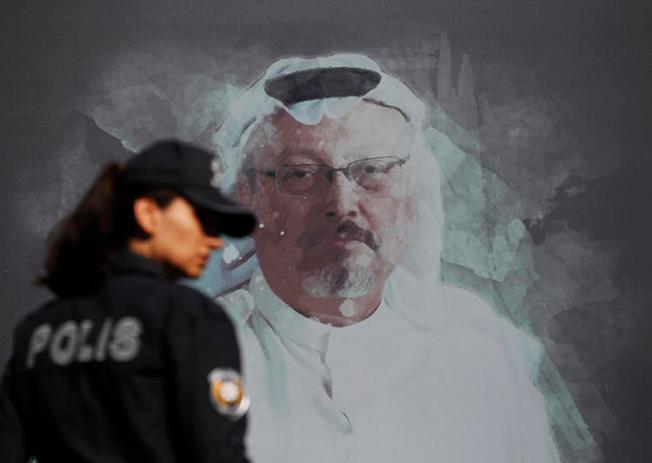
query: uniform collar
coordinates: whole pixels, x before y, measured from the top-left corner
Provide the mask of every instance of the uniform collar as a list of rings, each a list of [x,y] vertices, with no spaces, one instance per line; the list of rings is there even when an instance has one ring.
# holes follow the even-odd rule
[[[138,254],[128,251],[123,251],[115,256],[112,261],[114,273],[117,274],[127,274],[134,273],[146,275],[161,279],[166,279],[166,276],[161,265],[155,261]]]

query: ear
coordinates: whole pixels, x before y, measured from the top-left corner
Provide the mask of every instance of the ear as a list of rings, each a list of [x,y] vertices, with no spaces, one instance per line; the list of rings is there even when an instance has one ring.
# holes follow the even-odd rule
[[[154,234],[158,228],[161,221],[162,210],[161,209],[152,198],[146,197],[138,197],[133,204],[133,212],[135,220],[138,225],[143,231],[149,235]]]

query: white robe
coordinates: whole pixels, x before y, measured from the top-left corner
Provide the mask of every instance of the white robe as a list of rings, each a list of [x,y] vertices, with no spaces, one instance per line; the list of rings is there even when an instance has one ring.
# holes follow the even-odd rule
[[[368,319],[347,327],[333,327],[302,316],[288,306],[271,291],[258,268],[246,287],[232,292],[218,299],[236,323],[243,355],[245,384],[251,399],[247,445],[253,463],[370,463],[403,462],[544,463],[560,461],[549,431],[542,396],[532,383],[532,370],[527,364],[530,342],[526,336],[506,322],[483,310],[460,307],[461,320],[434,332],[407,320],[385,300]],[[449,294],[444,300],[474,301],[467,291],[442,286]]]

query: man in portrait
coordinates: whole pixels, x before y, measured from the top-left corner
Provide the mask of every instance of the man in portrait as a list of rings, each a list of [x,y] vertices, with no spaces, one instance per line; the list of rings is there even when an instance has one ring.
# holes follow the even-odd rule
[[[481,299],[466,290],[442,284],[439,273],[443,223],[437,151],[458,149],[442,132],[427,141],[423,135],[424,105],[402,81],[384,72],[376,62],[363,55],[340,54],[316,58],[288,58],[277,61],[241,96],[215,134],[214,142],[222,156],[222,185],[258,214],[260,225],[252,240],[238,242],[224,254],[224,293],[218,298],[236,323],[242,345],[246,382],[252,398],[248,444],[253,461],[280,462],[556,462],[560,460],[549,428],[543,398],[534,384],[540,351],[535,341],[496,315]]]

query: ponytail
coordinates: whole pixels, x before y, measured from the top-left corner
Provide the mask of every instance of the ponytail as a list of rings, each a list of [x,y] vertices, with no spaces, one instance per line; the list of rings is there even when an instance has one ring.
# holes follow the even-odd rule
[[[45,274],[37,282],[48,287],[60,297],[89,293],[98,288],[109,272],[109,258],[119,245],[119,238],[116,234],[114,221],[118,207],[117,200],[121,173],[125,169],[119,162],[112,162],[103,169],[73,212],[58,223],[49,235],[46,245]]]

